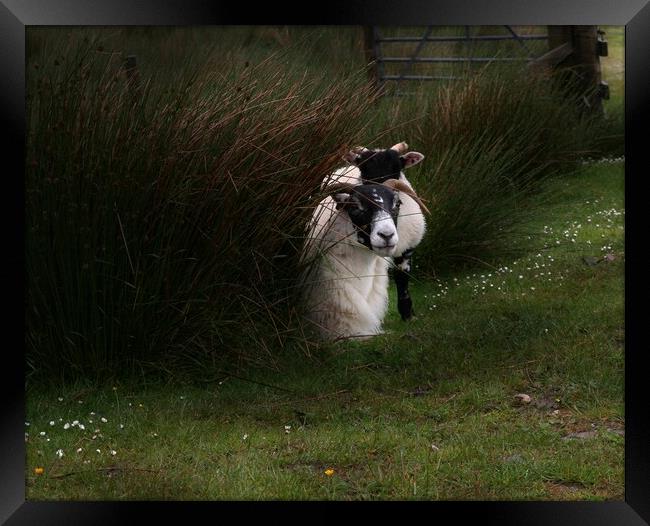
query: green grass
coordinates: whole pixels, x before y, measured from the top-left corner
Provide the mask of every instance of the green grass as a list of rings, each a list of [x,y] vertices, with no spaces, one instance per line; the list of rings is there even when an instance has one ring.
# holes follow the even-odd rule
[[[204,379],[126,382],[98,386],[88,382],[54,389],[30,384],[27,396],[27,446],[26,479],[28,500],[175,499],[400,499],[623,500],[624,244],[623,164],[602,162],[573,175],[548,181],[547,198],[527,224],[530,236],[521,240],[523,257],[466,272],[450,273],[440,280],[414,283],[413,292],[417,318],[406,325],[396,317],[393,298],[385,335],[363,343],[343,343],[326,348],[316,357],[279,355],[274,368],[240,371],[234,376],[206,370]],[[521,392],[530,395],[531,403],[521,406],[514,397]],[[62,427],[78,419],[86,429]]]

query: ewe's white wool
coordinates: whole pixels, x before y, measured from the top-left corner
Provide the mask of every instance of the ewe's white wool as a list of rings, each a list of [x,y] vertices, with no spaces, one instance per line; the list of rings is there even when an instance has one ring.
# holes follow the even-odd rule
[[[308,237],[306,257],[321,257],[320,261],[306,277],[308,317],[318,328],[322,337],[329,340],[339,337],[373,335],[381,333],[382,322],[388,306],[388,275],[389,259],[378,255],[356,241],[356,233],[353,224],[345,214],[338,214],[334,200],[328,196],[321,203],[315,212]]]
[[[308,259],[320,257],[320,261],[305,278],[308,317],[319,329],[322,337],[329,340],[341,337],[377,335],[382,332],[382,325],[388,306],[388,269],[393,263],[391,257],[383,257],[356,242],[355,228],[347,216],[338,213],[334,199],[327,196],[314,211],[303,256]],[[404,192],[398,192],[401,203],[397,224],[397,245],[392,257],[399,257],[407,250],[415,248],[423,239],[426,228],[425,219],[418,203]],[[356,186],[363,183],[360,169],[355,165],[338,168],[324,180],[323,187],[342,183]],[[409,166],[416,164],[424,157],[416,152],[411,152]],[[391,147],[401,154],[407,149],[406,142]],[[399,179],[413,190],[412,186],[401,170]],[[399,267],[409,273],[409,260],[405,260]]]

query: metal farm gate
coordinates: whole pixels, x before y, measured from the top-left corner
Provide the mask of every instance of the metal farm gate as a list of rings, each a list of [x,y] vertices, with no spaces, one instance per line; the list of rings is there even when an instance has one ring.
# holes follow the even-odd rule
[[[433,81],[451,81],[464,79],[479,67],[497,63],[534,67],[570,68],[580,76],[580,85],[586,89],[596,86],[595,95],[589,100],[584,101],[589,108],[601,108],[601,98],[608,98],[607,84],[601,80],[599,56],[607,56],[607,43],[602,32],[593,26],[457,26],[453,27],[431,26],[407,28],[368,26],[364,28],[364,44],[367,62],[375,64],[370,73],[386,94],[407,95],[414,82]]]

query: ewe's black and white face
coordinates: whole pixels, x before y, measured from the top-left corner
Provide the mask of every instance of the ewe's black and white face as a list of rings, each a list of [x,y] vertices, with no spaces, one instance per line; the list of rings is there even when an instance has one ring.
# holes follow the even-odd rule
[[[364,245],[382,256],[391,256],[395,251],[398,240],[397,228],[396,228],[400,202],[397,193],[385,186],[376,184],[366,184],[356,186],[349,192],[342,192],[332,195],[337,204],[337,209],[344,209],[355,227],[358,242]]]
[[[413,166],[421,161],[424,157],[420,152],[409,152],[401,155],[394,148],[384,149],[371,149],[363,148],[352,151],[345,155],[344,159],[358,167],[361,173],[361,177],[364,183],[382,183],[390,179],[399,179],[402,170]]]

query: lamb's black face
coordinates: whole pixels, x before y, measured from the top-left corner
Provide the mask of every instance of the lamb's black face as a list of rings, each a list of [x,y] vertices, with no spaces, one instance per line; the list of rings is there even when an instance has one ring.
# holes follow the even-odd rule
[[[334,196],[338,208],[344,208],[355,227],[357,234],[357,241],[383,256],[389,256],[394,253],[398,240],[398,236],[396,227],[400,203],[397,193],[385,186],[376,184],[366,184],[355,186],[351,193],[341,193]]]
[[[399,153],[391,149],[385,150],[365,150],[359,153],[353,163],[360,169],[362,179],[364,183],[368,182],[381,183],[389,179],[399,179],[401,170],[404,168],[404,160],[400,157]]]

